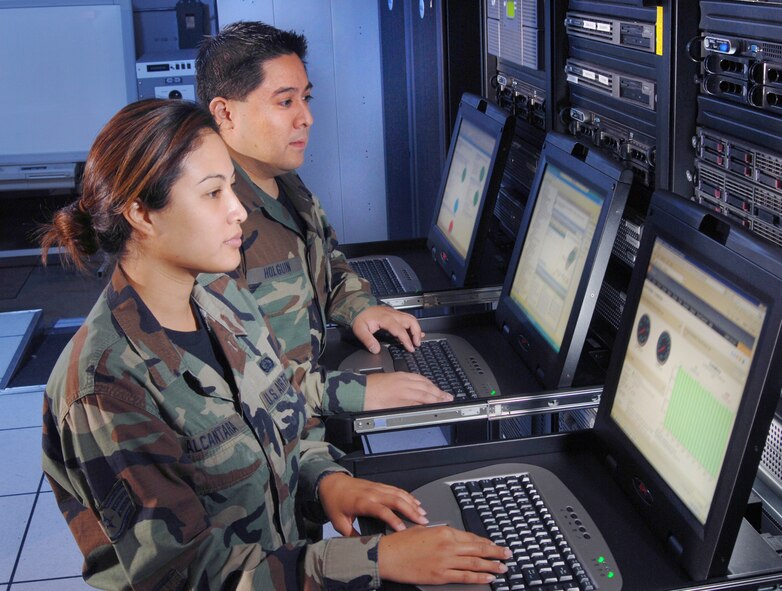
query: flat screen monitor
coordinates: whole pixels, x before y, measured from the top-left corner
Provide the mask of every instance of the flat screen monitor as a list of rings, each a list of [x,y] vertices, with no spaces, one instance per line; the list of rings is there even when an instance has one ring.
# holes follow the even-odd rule
[[[782,249],[765,245],[702,209],[700,224],[688,225],[678,213],[697,206],[679,197],[654,195],[608,374],[595,428],[605,446],[616,476],[648,521],[694,579],[700,579],[725,573],[780,390],[779,339],[782,314],[782,278],[769,270],[782,262]],[[666,202],[683,203],[666,211]]]
[[[427,243],[435,260],[447,274],[453,287],[463,287],[474,282],[485,236],[493,210],[513,132],[513,117],[503,109],[473,95],[465,94],[461,101],[443,174],[433,222]]]
[[[699,524],[705,524],[729,442],[768,306],[744,292],[741,288],[689,258],[660,238],[654,244],[636,314],[633,320],[634,336],[629,341],[611,412],[612,419],[682,502]]]
[[[67,165],[83,161],[97,133],[117,110],[136,99],[135,56],[131,0],[0,0],[0,88],[0,109],[4,114],[3,132],[0,136],[0,187],[20,181],[51,180],[68,170]]]
[[[546,389],[571,386],[613,245],[630,186],[631,174],[615,162],[588,148],[572,138],[550,132],[545,142],[510,263],[496,315],[500,327],[524,361]]]

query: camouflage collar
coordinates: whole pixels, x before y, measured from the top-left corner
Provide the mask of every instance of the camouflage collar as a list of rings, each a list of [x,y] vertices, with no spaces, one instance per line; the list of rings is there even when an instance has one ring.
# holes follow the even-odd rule
[[[189,370],[176,346],[172,343],[155,317],[129,282],[120,265],[116,265],[107,289],[107,302],[113,318],[138,354],[148,363],[151,375],[159,387],[163,387]],[[234,336],[243,336],[247,334],[242,322],[233,310],[219,299],[216,294],[208,293],[203,285],[215,286],[220,291],[221,282],[229,282],[229,277],[222,275],[204,275],[203,281],[195,282],[191,296],[204,315],[204,319],[208,329],[213,330],[214,323],[218,323]]]
[[[179,352],[167,336],[162,327],[138,294],[130,284],[127,277],[119,264],[114,269],[107,291],[107,302],[112,315],[124,334],[140,355],[147,361],[161,360],[173,375],[179,375],[179,369],[182,361]]]
[[[237,187],[236,194],[242,199],[242,195],[254,195],[257,199],[249,203],[246,199],[242,200],[243,204],[248,210],[264,210],[269,217],[299,235],[300,231],[297,225],[285,207],[255,184],[238,164],[234,162],[236,173],[237,171],[236,182]],[[312,195],[295,172],[291,172],[277,177],[277,181],[282,185],[288,197],[305,222],[307,233],[306,243],[309,245],[313,240],[312,234],[318,235],[319,224],[313,218],[314,213],[310,200]],[[251,191],[245,191],[244,186],[250,187]]]
[[[219,323],[235,337],[248,335],[242,318],[238,316],[235,308],[222,299],[222,295],[227,291],[228,284],[235,281],[227,275],[220,273],[203,273],[198,276],[191,296],[204,315],[208,327],[213,323]]]
[[[292,172],[277,178],[278,182],[283,186],[289,199],[304,221],[307,227],[308,234],[313,233],[319,235],[319,229],[321,226],[313,217],[315,213],[312,203],[312,195],[300,178],[296,173]]]

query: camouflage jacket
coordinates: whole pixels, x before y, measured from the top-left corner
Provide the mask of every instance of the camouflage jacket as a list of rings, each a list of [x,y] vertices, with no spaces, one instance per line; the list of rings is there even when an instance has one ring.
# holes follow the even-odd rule
[[[307,433],[316,420],[307,421],[304,397],[289,383],[290,372],[251,295],[225,275],[203,276],[195,286],[191,297],[202,313],[207,329],[216,337],[231,366],[237,390],[236,397],[218,372],[172,343],[119,268],[85,322],[62,353],[46,387],[43,426],[43,466],[61,510],[85,558],[83,576],[90,585],[105,589],[176,590],[335,588],[367,589],[377,587],[377,537],[337,538],[307,545],[299,536],[298,518],[323,519],[316,497],[318,478],[341,469],[334,461],[341,452]]]
[[[329,415],[344,411],[363,411],[366,377],[357,373],[328,371],[317,365],[325,347],[325,327],[328,322],[350,327],[356,315],[367,307],[379,303],[370,293],[368,283],[352,271],[345,257],[339,250],[335,232],[329,224],[317,198],[312,195],[295,172],[277,178],[306,225],[306,236],[302,236],[298,227],[285,207],[254,184],[237,164],[234,190],[248,211],[247,221],[243,224],[244,242],[244,262],[241,269],[249,287],[270,323],[279,342],[289,358],[301,363],[311,363],[311,371],[321,373],[324,380],[314,380],[315,385],[323,384],[322,390],[306,389],[307,399],[314,415]]]

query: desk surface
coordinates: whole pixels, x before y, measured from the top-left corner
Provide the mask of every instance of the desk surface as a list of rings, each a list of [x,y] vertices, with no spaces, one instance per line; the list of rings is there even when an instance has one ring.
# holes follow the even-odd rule
[[[412,490],[437,478],[497,463],[515,461],[539,465],[552,471],[573,491],[598,525],[618,563],[624,582],[624,589],[631,591],[686,589],[758,589],[761,581],[782,581],[782,561],[765,569],[766,574],[761,574],[761,570],[737,569],[738,574],[705,583],[695,583],[674,563],[662,542],[652,536],[646,525],[596,456],[591,431],[515,440],[484,443],[441,449],[422,450],[369,456],[352,454],[343,458],[342,463],[358,477],[366,478]],[[751,529],[741,533],[752,541],[760,537]],[[743,538],[737,545],[739,553],[748,543]]]

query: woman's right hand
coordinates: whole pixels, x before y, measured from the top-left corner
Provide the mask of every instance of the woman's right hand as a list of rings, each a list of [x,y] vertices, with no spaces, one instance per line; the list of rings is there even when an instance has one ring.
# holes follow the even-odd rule
[[[500,560],[510,558],[511,550],[496,545],[487,539],[446,526],[415,527],[383,536],[380,541],[378,560],[380,578],[401,583],[436,585],[450,583],[477,584],[489,584],[495,579],[495,575],[505,573],[508,569]]]

